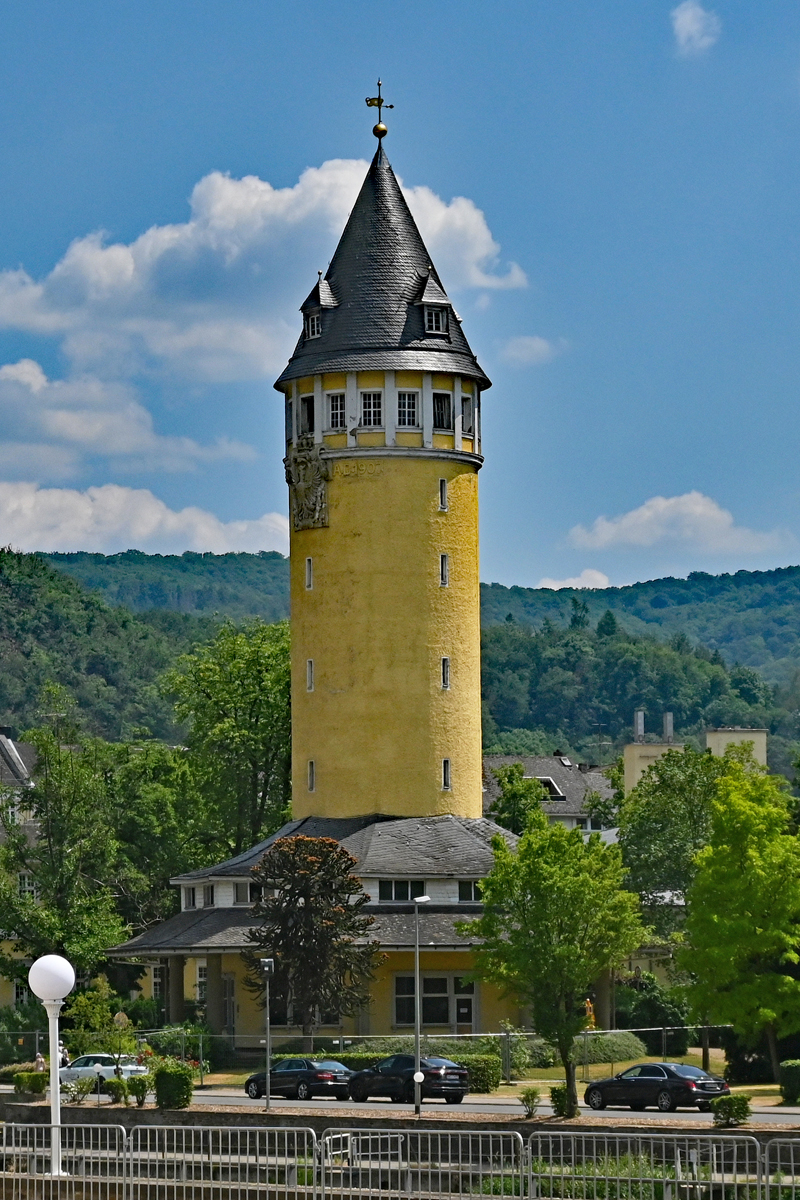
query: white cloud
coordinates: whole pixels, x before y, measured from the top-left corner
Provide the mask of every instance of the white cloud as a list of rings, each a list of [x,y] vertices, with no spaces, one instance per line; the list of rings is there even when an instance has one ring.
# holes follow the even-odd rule
[[[247,445],[222,439],[205,446],[188,437],[157,435],[150,412],[140,403],[135,391],[126,383],[102,381],[95,376],[81,376],[68,380],[49,381],[40,365],[29,358],[0,368],[0,416],[4,433],[0,462],[6,476],[30,477],[33,472],[39,481],[72,477],[86,458],[104,457],[121,470],[147,469],[167,472],[193,469],[196,465],[225,459],[252,460],[256,453]],[[30,450],[38,447],[44,456],[37,464]]]
[[[188,379],[218,382],[268,378],[282,369],[299,332],[298,304],[314,281],[314,269],[329,258],[369,166],[361,160],[334,160],[304,171],[296,185],[280,189],[252,175],[238,180],[215,171],[199,181],[191,194],[191,218],[185,223],[153,227],[129,244],[107,244],[100,232],[77,239],[48,276],[39,282],[21,270],[0,271],[0,326],[58,337],[74,372],[93,372],[104,378],[130,378],[134,372],[166,370]],[[468,198],[456,197],[447,203],[425,186],[404,189],[428,247],[449,289],[525,287],[527,277],[517,264],[498,265],[499,251],[482,211]]]
[[[583,570],[579,576],[567,578],[561,581],[545,577],[539,581],[536,587],[557,590],[568,588],[582,588],[603,589],[609,586],[609,577],[599,570],[588,568]]]
[[[222,522],[214,514],[194,506],[178,511],[171,509],[149,491],[110,484],[81,491],[69,489],[43,489],[30,482],[0,483],[0,542],[27,551],[72,551],[83,550],[110,553],[132,548],[161,553],[182,553],[185,549],[211,552],[275,550],[288,553],[288,521],[282,514],[268,513],[257,519]]]
[[[543,364],[551,360],[566,348],[566,342],[562,339],[557,343],[551,342],[540,336],[533,335],[515,337],[508,340],[501,351],[501,357],[507,362],[519,366]]]
[[[661,543],[682,543],[697,551],[715,553],[756,554],[770,552],[787,545],[790,536],[782,531],[762,532],[735,525],[733,514],[697,490],[682,495],[669,498],[658,496],[651,498],[638,508],[614,518],[598,517],[589,528],[577,524],[569,533],[570,542],[582,548],[603,549],[627,546],[648,547]]]
[[[702,53],[715,44],[721,33],[721,22],[716,13],[706,10],[695,0],[684,0],[670,13],[678,51],[681,55],[689,57]]]

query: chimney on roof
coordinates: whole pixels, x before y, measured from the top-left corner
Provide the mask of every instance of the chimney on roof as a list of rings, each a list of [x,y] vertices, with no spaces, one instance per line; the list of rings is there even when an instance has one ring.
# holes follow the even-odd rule
[[[674,739],[674,731],[673,712],[665,712],[663,716],[663,739],[665,743],[672,743]]]
[[[645,714],[644,710],[637,710],[634,715],[634,741],[638,743],[643,743],[645,734]]]

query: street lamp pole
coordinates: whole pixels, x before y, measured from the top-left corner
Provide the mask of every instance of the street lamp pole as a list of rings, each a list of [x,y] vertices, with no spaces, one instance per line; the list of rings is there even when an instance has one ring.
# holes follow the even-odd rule
[[[430,901],[430,897],[426,895],[413,897],[415,918],[415,948],[414,971],[415,1025],[415,1057],[414,1094],[415,1114],[419,1117],[421,1109],[421,1084],[424,1078],[420,1068],[421,995],[420,976],[419,927],[419,905]]]
[[[270,1081],[271,1059],[271,1034],[270,1011],[270,980],[274,973],[274,958],[261,959],[261,965],[264,976],[265,988],[265,1032],[266,1054],[265,1103],[265,1110],[270,1110]]]
[[[56,1176],[61,1174],[60,1136],[61,1114],[60,1098],[59,1015],[64,999],[75,985],[75,973],[71,964],[60,955],[45,955],[36,960],[29,969],[28,980],[31,992],[42,1001],[48,1016],[50,1064],[51,1122],[51,1175]]]

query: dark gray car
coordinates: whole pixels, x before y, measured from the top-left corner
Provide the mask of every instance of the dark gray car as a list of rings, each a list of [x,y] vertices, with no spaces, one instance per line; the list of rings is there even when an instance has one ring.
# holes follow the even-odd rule
[[[270,1093],[301,1100],[310,1099],[315,1096],[331,1096],[342,1099],[349,1098],[348,1085],[353,1072],[336,1060],[293,1058],[277,1063],[270,1071]],[[265,1093],[266,1073],[265,1069],[249,1077],[245,1084],[245,1093],[252,1098],[263,1097]]]
[[[626,1106],[636,1111],[641,1111],[648,1107],[655,1107],[664,1112],[674,1111],[678,1107],[695,1107],[702,1111],[709,1109],[711,1100],[721,1095],[731,1094],[726,1080],[693,1066],[673,1063],[646,1063],[635,1065],[612,1077],[589,1084],[583,1098],[590,1109],[601,1110],[610,1105]]]

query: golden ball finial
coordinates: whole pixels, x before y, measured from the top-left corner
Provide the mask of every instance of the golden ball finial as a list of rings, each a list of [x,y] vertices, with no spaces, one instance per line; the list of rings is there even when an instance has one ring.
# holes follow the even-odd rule
[[[385,124],[381,121],[373,127],[373,133],[376,138],[381,139],[387,134],[388,130]]]

